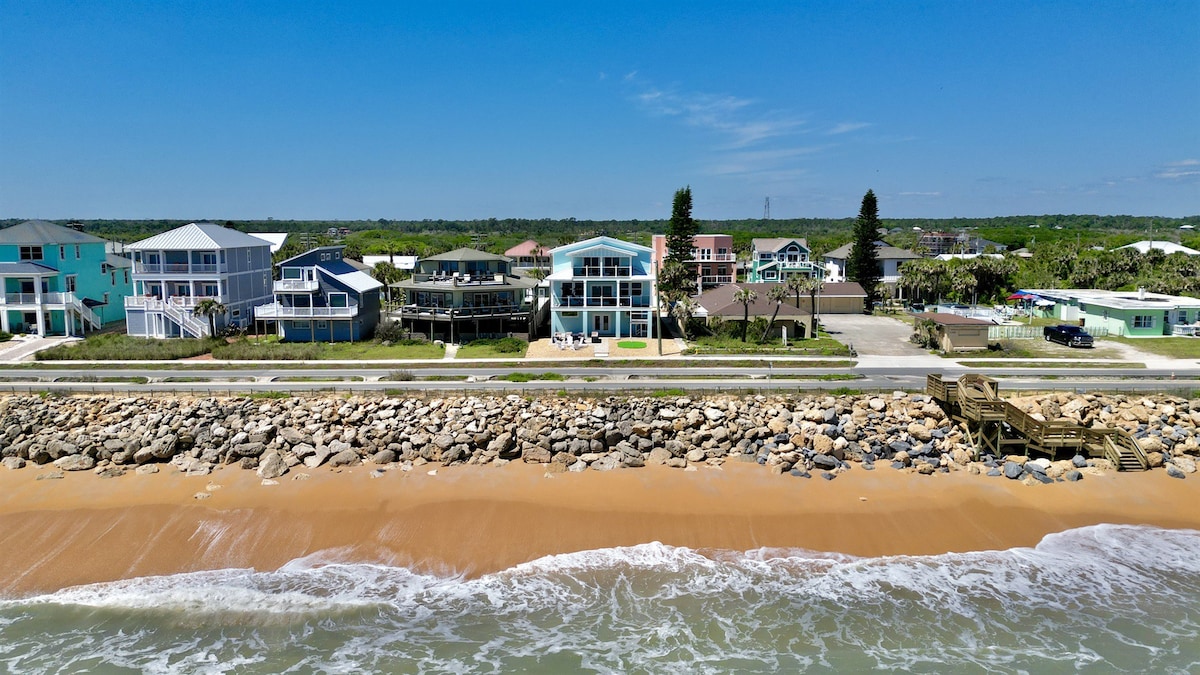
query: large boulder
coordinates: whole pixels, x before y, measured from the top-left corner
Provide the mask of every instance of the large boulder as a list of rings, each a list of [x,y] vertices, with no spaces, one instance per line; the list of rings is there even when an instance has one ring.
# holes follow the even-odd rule
[[[330,467],[342,467],[355,466],[359,464],[361,459],[355,451],[348,449],[337,453],[328,459]]]
[[[275,451],[268,451],[261,456],[257,473],[260,478],[267,479],[273,479],[285,474],[288,470],[287,464],[281,455]]]
[[[53,461],[55,466],[64,471],[77,471],[90,470],[95,467],[95,459],[88,455],[75,454],[65,456]]]

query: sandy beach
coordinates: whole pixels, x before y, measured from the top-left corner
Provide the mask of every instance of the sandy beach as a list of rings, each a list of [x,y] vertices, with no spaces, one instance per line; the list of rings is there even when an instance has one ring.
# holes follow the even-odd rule
[[[942,553],[1033,546],[1046,534],[1098,523],[1145,524],[1168,528],[1200,529],[1196,481],[1171,479],[1163,471],[1089,476],[1081,482],[1034,486],[959,472],[925,477],[883,468],[870,472],[858,467],[832,481],[771,475],[762,467],[744,462],[686,472],[665,467],[548,475],[543,467],[516,462],[503,467],[420,468],[408,473],[396,470],[372,479],[370,467],[313,471],[306,481],[288,473],[275,485],[263,485],[253,472],[228,467],[201,478],[170,472],[103,479],[82,472],[39,482],[34,468],[0,473],[0,563],[6,571],[0,593],[11,598],[91,582],[219,568],[275,569],[305,555],[323,561],[376,562],[446,575],[479,576],[547,555],[657,541],[697,549],[799,548],[864,556]]]

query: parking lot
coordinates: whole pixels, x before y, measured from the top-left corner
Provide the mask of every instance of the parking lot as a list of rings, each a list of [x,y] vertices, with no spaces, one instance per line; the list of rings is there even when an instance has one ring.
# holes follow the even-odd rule
[[[852,346],[861,355],[876,355],[915,356],[927,354],[926,350],[908,341],[913,329],[909,322],[886,316],[876,316],[857,314],[829,314],[820,316],[822,326],[835,339]]]

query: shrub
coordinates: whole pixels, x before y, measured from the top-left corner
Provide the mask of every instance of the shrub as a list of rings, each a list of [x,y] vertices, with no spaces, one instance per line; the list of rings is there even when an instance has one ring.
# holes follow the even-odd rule
[[[11,333],[0,331],[0,342],[10,341],[13,337]]]
[[[257,343],[245,340],[218,346],[212,350],[213,358],[227,360],[316,360],[320,358],[325,347],[324,343],[285,343],[273,342]]]
[[[218,342],[210,339],[177,338],[163,339],[136,337],[120,333],[104,333],[91,336],[78,343],[60,345],[35,353],[35,360],[173,360],[197,356],[210,352]]]
[[[471,346],[489,346],[498,353],[523,353],[526,348],[526,343],[520,339],[508,337],[502,338],[493,338],[473,340],[468,344]]]

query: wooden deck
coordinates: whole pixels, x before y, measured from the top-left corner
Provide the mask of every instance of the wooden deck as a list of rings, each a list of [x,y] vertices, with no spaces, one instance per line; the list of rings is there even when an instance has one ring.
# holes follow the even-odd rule
[[[1132,436],[1122,429],[1104,427],[1088,428],[1066,421],[1042,421],[1000,397],[998,382],[985,376],[974,374],[964,375],[956,381],[944,381],[940,374],[928,374],[926,391],[952,419],[964,425],[978,456],[985,453],[1000,457],[1010,454],[1040,453],[1054,459],[1066,454],[1108,458],[1118,470],[1146,470],[1149,465],[1145,454]]]

